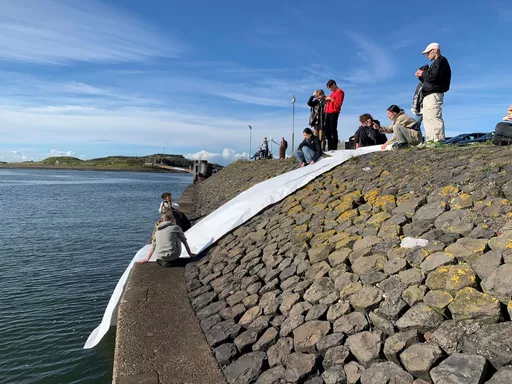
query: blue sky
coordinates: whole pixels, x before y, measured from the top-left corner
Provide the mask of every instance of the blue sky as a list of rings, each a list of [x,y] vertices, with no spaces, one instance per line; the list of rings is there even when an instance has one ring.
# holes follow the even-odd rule
[[[408,1],[385,2],[365,0],[349,5],[345,2],[277,1],[206,1],[182,2],[157,0],[87,1],[16,0],[3,2],[0,14],[0,161],[15,161],[67,154],[88,158],[117,154],[142,155],[165,151],[227,163],[249,152],[249,123],[253,128],[253,152],[264,135],[291,140],[291,96],[296,95],[295,129],[296,139],[307,124],[309,111],[305,103],[314,89],[325,88],[327,79],[334,78],[347,95],[340,118],[340,138],[347,139],[359,125],[358,115],[368,112],[385,123],[387,106],[396,103],[408,111],[416,84],[415,70],[428,61],[419,53],[432,41],[439,42],[452,67],[452,89],[445,95],[444,113],[448,136],[467,131],[491,131],[511,104],[512,4],[506,1],[470,1],[458,6],[448,1],[429,0],[425,5]]]

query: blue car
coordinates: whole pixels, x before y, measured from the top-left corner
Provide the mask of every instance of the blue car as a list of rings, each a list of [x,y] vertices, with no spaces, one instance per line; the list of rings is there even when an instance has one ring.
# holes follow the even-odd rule
[[[495,136],[495,132],[489,132],[491,133],[484,134],[484,135],[477,138],[464,140],[457,142],[456,145],[466,145],[471,144],[480,143],[488,141],[491,141],[494,136]]]
[[[447,139],[442,142],[444,144],[458,144],[463,141],[465,141],[477,139],[487,134],[485,133],[472,133],[468,134],[461,134],[454,137],[450,139]]]

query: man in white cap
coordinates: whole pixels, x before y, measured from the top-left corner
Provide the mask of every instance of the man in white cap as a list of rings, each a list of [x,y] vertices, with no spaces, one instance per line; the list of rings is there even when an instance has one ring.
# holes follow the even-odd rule
[[[433,62],[427,70],[421,70],[416,71],[416,76],[423,79],[423,85],[422,92],[424,97],[422,111],[427,143],[441,141],[445,139],[445,128],[442,116],[442,106],[445,92],[449,91],[451,79],[451,69],[447,59],[441,55],[440,45],[434,42],[428,45],[422,54],[426,55],[429,60]]]

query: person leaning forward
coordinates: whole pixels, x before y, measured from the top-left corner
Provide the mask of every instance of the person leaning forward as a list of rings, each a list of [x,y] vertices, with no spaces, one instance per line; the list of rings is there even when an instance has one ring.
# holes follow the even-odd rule
[[[392,105],[387,109],[387,114],[392,123],[389,127],[382,127],[374,123],[374,128],[379,129],[381,133],[393,133],[392,138],[387,141],[386,143],[382,144],[381,149],[385,150],[391,143],[393,149],[400,149],[419,145],[422,141],[422,137],[420,129],[415,119],[405,114],[403,109],[401,109],[396,105]]]
[[[451,69],[447,59],[442,55],[439,43],[430,43],[422,53],[427,56],[427,58],[433,62],[427,70],[417,69],[416,76],[423,79],[422,93],[424,97],[423,101],[422,112],[427,142],[436,142],[445,140],[445,127],[442,115],[442,107],[444,99],[444,93],[448,91],[450,87],[451,77]]]
[[[152,241],[150,250],[146,258],[137,262],[140,264],[149,262],[154,252],[157,258],[156,262],[161,266],[166,267],[171,267],[176,265],[177,261],[181,254],[182,250],[182,244],[184,245],[190,257],[196,257],[196,254],[192,253],[189,246],[186,238],[181,228],[177,225],[174,216],[169,212],[163,216],[162,220],[158,226]]]

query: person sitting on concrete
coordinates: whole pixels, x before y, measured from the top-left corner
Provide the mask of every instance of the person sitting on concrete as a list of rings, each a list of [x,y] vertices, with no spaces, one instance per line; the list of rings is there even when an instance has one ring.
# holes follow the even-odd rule
[[[192,253],[189,246],[186,238],[181,228],[177,225],[174,217],[171,212],[167,212],[163,217],[157,228],[157,230],[152,242],[150,250],[146,258],[137,262],[140,264],[149,262],[154,252],[157,258],[156,262],[161,266],[166,267],[177,266],[177,261],[181,254],[182,250],[182,244],[184,245],[190,257],[196,257],[196,254]]]
[[[510,145],[512,140],[512,104],[508,110],[508,114],[503,117],[503,121],[498,123],[495,128],[495,136],[493,142],[498,145]]]
[[[260,159],[266,159],[268,156],[269,151],[268,146],[268,142],[266,137],[264,137],[264,139],[259,148],[259,152],[258,150],[251,158],[252,159],[256,159],[257,157]]]
[[[299,162],[301,167],[308,165],[312,165],[318,161],[322,155],[322,152],[320,140],[315,136],[310,128],[305,128],[303,131],[303,135],[304,139],[298,147],[298,149],[294,152],[294,156]]]
[[[323,90],[319,89],[314,91],[313,95],[308,100],[307,104],[310,108],[310,115],[309,124],[313,129],[314,135],[319,138],[323,150],[325,150],[325,139],[324,135],[325,117],[325,106],[326,102],[325,98],[325,94]]]
[[[354,135],[355,148],[358,148],[368,146],[379,145],[384,143],[387,141],[387,137],[377,129],[374,128],[373,125],[374,120],[370,114],[364,114],[360,116],[361,125],[358,129]]]
[[[389,118],[393,123],[388,127],[383,127],[374,122],[374,128],[379,130],[382,133],[393,133],[392,138],[382,145],[381,147],[384,151],[388,145],[392,144],[392,149],[402,149],[411,146],[418,146],[422,141],[422,137],[420,129],[415,119],[405,114],[403,109],[401,109],[396,105],[391,105],[386,112]]]
[[[178,206],[172,203],[172,196],[170,192],[166,192],[161,195],[162,201],[159,208],[159,212],[162,216],[170,212],[175,218],[177,224],[182,230],[184,232],[191,228],[191,224],[189,220],[185,214],[180,211]]]

